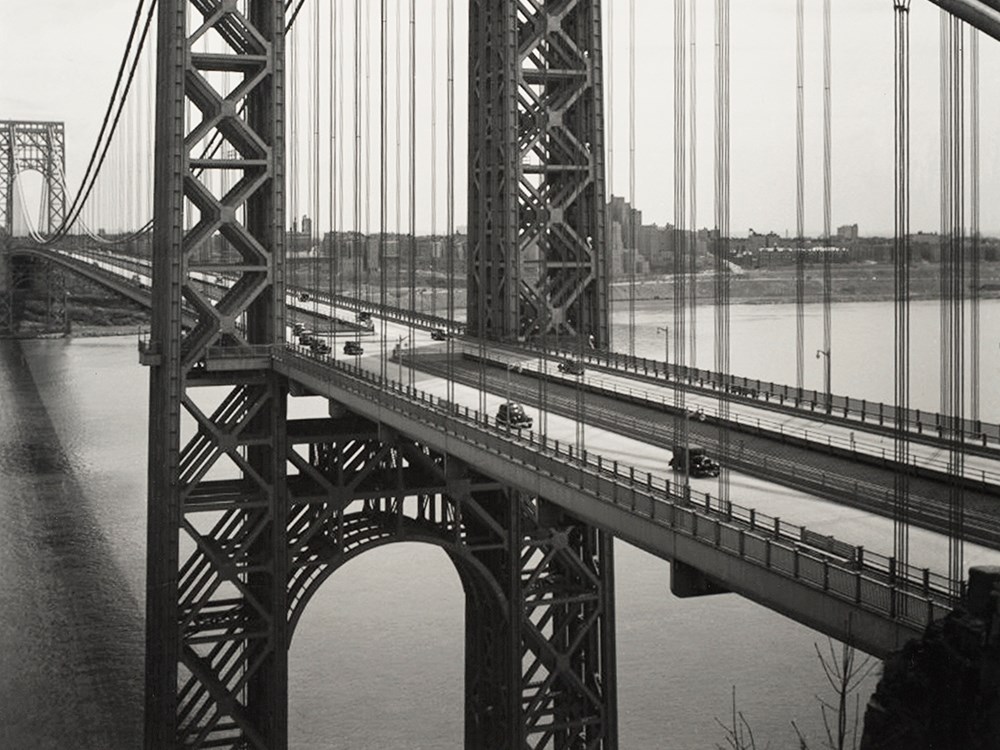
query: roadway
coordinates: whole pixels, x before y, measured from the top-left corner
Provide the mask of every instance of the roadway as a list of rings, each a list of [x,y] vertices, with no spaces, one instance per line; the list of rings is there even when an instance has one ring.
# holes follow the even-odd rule
[[[625,434],[643,435],[665,448],[678,442],[672,420],[662,416],[679,408],[704,418],[687,420],[688,434],[720,455],[727,467],[758,477],[774,479],[803,491],[885,515],[891,513],[895,462],[893,441],[884,425],[861,420],[837,419],[795,406],[760,398],[734,399],[727,393],[728,422],[733,432],[728,448],[718,443],[718,432],[713,426],[720,417],[719,392],[691,384],[711,374],[696,370],[678,390],[676,378],[664,379],[662,370],[650,377],[648,363],[625,367],[620,356],[587,358],[586,372],[581,376],[562,375],[553,365],[558,356],[490,343],[488,350],[476,342],[451,340],[446,346],[423,340],[422,328],[381,317],[371,330],[343,321],[369,304],[340,298],[332,305],[326,295],[313,295],[305,302],[293,291],[285,299],[292,316],[316,321],[337,319],[348,335],[383,354],[404,343],[404,352],[447,350],[457,357],[487,357],[493,365],[507,370],[505,383],[487,383],[485,372],[460,364],[446,368],[427,359],[425,365],[438,375],[451,375],[505,394],[508,382],[514,382],[520,399],[530,401],[535,388],[523,378],[530,374],[553,383],[544,390],[551,411],[571,416],[586,400],[586,420],[596,427],[609,427]],[[934,529],[947,528],[947,486],[955,472],[943,442],[923,435],[925,441],[908,444],[910,465],[919,476],[910,477],[911,522]],[[1000,450],[983,447],[975,455],[964,455],[960,470],[965,479],[966,526],[970,539],[1000,547],[1000,535],[993,512],[1000,483]],[[128,274],[142,289],[150,285],[146,262],[118,254],[66,253],[79,262],[88,261],[109,274]],[[215,273],[192,272],[213,295],[225,290],[225,278]],[[340,356],[334,331],[321,332],[317,334],[331,345],[333,360]],[[435,320],[422,315],[415,323],[422,327]],[[558,395],[560,387],[570,387],[574,395]],[[634,413],[625,408],[625,402],[642,407]],[[389,365],[366,365],[382,372]],[[293,341],[290,327],[285,335]],[[575,393],[582,386],[587,394]]]
[[[588,455],[568,453],[573,441],[557,443],[554,434],[573,434],[576,424],[557,415],[548,415],[550,436],[498,430],[487,413],[465,405],[486,397],[488,411],[503,398],[431,376],[429,385],[445,395],[443,400],[428,391],[390,380],[355,363],[315,356],[298,347],[260,346],[244,352],[222,347],[208,352],[208,372],[271,366],[314,394],[345,405],[351,412],[373,420],[465,462],[523,492],[545,498],[650,553],[685,564],[734,591],[834,637],[849,638],[862,649],[880,655],[920,631],[929,617],[937,617],[951,606],[948,582],[931,572],[894,565],[886,557],[733,503],[722,503],[693,489],[684,490],[660,472],[666,453],[638,440],[630,443],[615,433],[588,430]],[[598,453],[604,446],[631,455],[630,466]],[[641,457],[654,471],[647,473],[633,463]],[[381,369],[382,363],[371,353],[367,365]]]
[[[953,584],[925,569],[895,566],[887,557],[870,551],[890,535],[884,531],[856,537],[864,543],[847,544],[826,534],[823,528],[806,529],[767,514],[765,508],[789,503],[789,493],[732,471],[729,486],[749,495],[758,509],[719,500],[698,492],[699,479],[684,488],[664,471],[668,453],[662,445],[650,445],[648,429],[641,431],[642,439],[623,437],[618,423],[613,430],[592,425],[582,427],[587,454],[566,454],[578,437],[578,423],[550,409],[539,417],[545,426],[544,435],[505,434],[490,424],[490,415],[507,396],[494,377],[487,392],[386,361],[386,354],[399,342],[408,350],[445,349],[456,363],[463,343],[452,339],[442,346],[424,339],[413,327],[382,319],[371,333],[353,332],[352,338],[365,341],[367,353],[362,357],[314,356],[297,347],[267,346],[237,351],[218,350],[208,356],[209,369],[273,366],[315,394],[344,403],[354,412],[405,432],[432,448],[458,457],[520,490],[558,503],[583,518],[660,557],[685,563],[731,589],[834,637],[849,637],[870,653],[882,654],[918,632],[927,621],[950,608]],[[340,318],[348,308],[313,299],[305,306],[291,293],[287,303],[313,316]],[[790,500],[797,511],[830,507],[797,492]],[[995,553],[972,547],[969,562],[997,562]],[[427,390],[443,394],[449,405],[445,407]],[[424,387],[421,394],[413,386],[418,380]],[[619,401],[609,411],[621,412]],[[941,565],[937,553],[930,564]]]

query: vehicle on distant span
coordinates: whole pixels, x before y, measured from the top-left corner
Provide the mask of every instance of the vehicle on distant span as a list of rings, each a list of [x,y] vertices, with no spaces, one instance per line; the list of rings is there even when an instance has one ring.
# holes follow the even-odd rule
[[[305,329],[303,324],[299,322],[292,323],[292,331],[295,336],[299,336]]]
[[[363,354],[363,348],[360,342],[352,340],[345,342],[343,349],[344,354],[358,356]]]
[[[356,321],[360,323],[369,323],[372,317],[371,313],[366,311],[360,311],[356,313]]]
[[[324,340],[314,337],[309,345],[312,353],[320,355],[329,354],[331,350],[330,345]]]
[[[757,398],[759,394],[756,388],[734,384],[729,387],[729,392],[735,395],[747,396],[753,398]]]
[[[431,331],[431,339],[437,341],[444,341],[449,338],[449,334],[445,329],[441,328],[436,328]]]
[[[582,375],[584,372],[584,366],[582,362],[574,359],[566,359],[558,362],[558,370],[564,373],[574,375]]]
[[[522,429],[530,429],[533,424],[532,417],[527,414],[522,404],[511,402],[505,402],[499,406],[496,416],[496,421],[499,426],[507,427],[519,430]]]
[[[308,301],[312,298],[308,292],[302,291],[304,292],[300,292],[299,297],[298,297],[300,301]]]
[[[719,477],[720,469],[719,464],[708,456],[704,448],[699,446],[693,446],[673,445],[673,455],[669,462],[670,468],[675,471],[686,473],[695,478],[706,477]]]
[[[303,329],[298,335],[298,341],[300,345],[305,346],[309,346],[313,340],[313,332],[308,329]]]

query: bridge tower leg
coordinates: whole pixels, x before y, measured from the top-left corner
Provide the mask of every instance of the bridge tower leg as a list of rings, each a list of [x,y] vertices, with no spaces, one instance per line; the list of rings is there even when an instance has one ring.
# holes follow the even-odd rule
[[[145,745],[147,749],[222,747],[279,750],[287,746],[287,680],[286,423],[287,381],[269,369],[207,373],[203,358],[215,345],[250,347],[284,340],[284,94],[284,3],[279,0],[209,3],[192,0],[159,0],[158,23],[152,322],[142,361],[150,365]],[[233,274],[235,281],[218,302],[205,297],[191,274],[223,271]],[[220,245],[223,236],[233,252],[219,263],[201,263],[203,247]],[[198,324],[182,333],[182,302],[197,310]],[[221,145],[218,157],[209,144]]]
[[[480,557],[509,604],[510,614],[504,618],[491,597],[477,597],[475,588],[466,584],[466,748],[590,748],[609,750],[617,747],[617,711],[612,538],[575,519],[541,499],[532,499],[510,490],[498,490],[492,502],[481,504],[492,513],[494,523],[505,531],[506,547],[482,553]],[[467,534],[477,536],[476,519],[467,521]]]
[[[468,332],[499,340],[557,335],[569,340],[592,336],[595,346],[605,347],[609,340],[609,288],[605,209],[601,0],[580,0],[574,3],[539,3],[526,0],[470,0]]]

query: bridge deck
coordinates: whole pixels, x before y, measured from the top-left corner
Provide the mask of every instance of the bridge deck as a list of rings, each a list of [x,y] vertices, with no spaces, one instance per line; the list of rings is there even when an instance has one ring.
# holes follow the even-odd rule
[[[920,571],[890,572],[888,566],[876,564],[868,554],[858,559],[856,548],[824,541],[821,549],[804,529],[791,534],[781,526],[761,527],[761,518],[733,506],[713,507],[711,500],[687,495],[666,480],[639,473],[594,455],[574,456],[563,446],[496,430],[485,415],[373,375],[346,363],[317,359],[290,347],[267,348],[273,367],[312,392],[343,404],[349,409],[466,462],[524,492],[543,497],[652,554],[689,565],[734,591],[833,637],[850,640],[867,652],[882,656],[920,632],[929,619],[944,614],[952,604],[942,585],[931,584]],[[256,364],[265,352],[214,351],[207,363],[212,370],[240,369],[245,362]]]

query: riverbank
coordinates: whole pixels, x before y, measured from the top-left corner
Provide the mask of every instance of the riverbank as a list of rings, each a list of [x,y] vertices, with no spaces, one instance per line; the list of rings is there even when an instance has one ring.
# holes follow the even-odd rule
[[[837,264],[831,270],[831,301],[837,303],[891,301],[895,299],[895,278],[893,266],[884,264]],[[796,302],[796,271],[794,266],[777,268],[734,271],[730,276],[730,304],[786,304]],[[936,299],[940,297],[940,274],[937,264],[919,263],[910,268],[910,300]],[[636,278],[635,300],[672,300],[674,279],[671,275]],[[1000,263],[982,263],[980,270],[980,297],[984,299],[1000,298]],[[823,302],[823,271],[821,267],[809,266],[805,269],[804,298],[807,303]],[[694,287],[694,299],[700,304],[714,303],[716,277],[712,271],[698,274]],[[612,299],[618,301],[630,299],[630,281],[617,281],[612,284]],[[688,281],[687,293],[691,294],[692,284]],[[972,295],[972,289],[967,287],[967,294]]]

